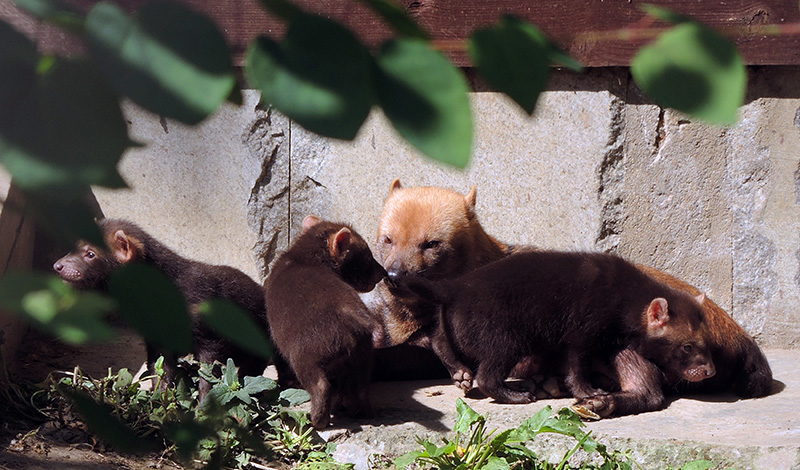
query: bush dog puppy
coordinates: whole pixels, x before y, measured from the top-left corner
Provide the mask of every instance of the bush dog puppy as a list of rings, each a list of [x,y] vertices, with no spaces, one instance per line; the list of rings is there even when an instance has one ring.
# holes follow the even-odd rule
[[[353,229],[345,225],[323,221],[313,216],[307,216],[303,222],[303,231],[288,251],[277,260],[266,282],[266,304],[274,342],[280,353],[289,363],[302,385],[311,395],[311,422],[316,429],[323,429],[329,424],[331,411],[341,405],[353,416],[370,414],[369,383],[372,364],[373,332],[379,327],[357,293],[370,291],[385,275],[383,268],[375,261],[367,244]]]
[[[103,219],[98,222],[107,247],[98,247],[80,241],[76,249],[56,262],[52,268],[66,281],[79,289],[107,289],[110,276],[121,265],[135,261],[149,264],[160,270],[178,287],[190,309],[204,301],[212,299],[226,299],[238,305],[268,334],[268,328],[262,288],[246,274],[233,267],[207,264],[183,258],[152,237],[134,223],[116,219]],[[198,361],[206,363],[220,362],[224,364],[228,358],[232,358],[238,367],[241,375],[257,376],[263,373],[268,361],[241,349],[206,326],[193,313],[193,354]],[[150,373],[154,373],[154,364],[160,355],[164,355],[165,383],[173,384],[178,359],[154,345],[147,343],[147,362]],[[201,399],[205,396],[211,385],[201,377],[199,386]],[[275,362],[280,374],[286,375],[285,367]]]
[[[609,362],[623,350],[629,349],[659,367],[636,366],[636,371],[658,385],[652,390],[644,390],[646,397],[614,396],[616,413],[635,413],[662,408],[665,403],[660,380],[661,370],[668,376],[692,382],[712,377],[715,371],[703,337],[704,317],[700,304],[705,298],[697,299],[659,283],[622,258],[609,254],[532,251],[512,255],[472,271],[454,280],[431,282],[408,278],[408,288],[420,296],[441,304],[438,325],[432,339],[432,346],[462,388],[471,389],[472,369],[481,390],[501,403],[527,403],[535,400],[531,393],[511,390],[504,382],[516,364],[525,357],[561,350],[567,361],[566,385],[575,398],[582,399],[606,394],[592,387],[589,380],[593,361]]]
[[[449,279],[518,251],[536,250],[531,246],[510,246],[496,240],[484,231],[475,214],[476,188],[465,195],[439,187],[403,187],[396,178],[391,184],[380,220],[377,238],[377,256],[394,280],[404,276],[432,279]],[[691,383],[681,380],[665,384],[668,391],[683,393],[732,391],[745,398],[766,396],[772,392],[772,373],[765,356],[751,336],[717,304],[707,297],[702,304],[707,326],[707,341],[717,372],[715,376],[704,381]],[[429,323],[435,319],[431,304],[385,282],[380,284],[368,304],[384,324],[383,345],[413,344],[423,346],[429,345],[429,336],[435,327]],[[643,272],[669,286],[695,296],[700,293],[696,288],[668,274],[649,267],[637,265]],[[404,363],[406,375],[426,376],[431,367],[425,363],[421,374],[412,363]],[[386,370],[397,368],[396,357],[393,362],[385,365]],[[633,357],[623,353],[620,362]],[[524,373],[524,367],[519,367],[514,374]]]

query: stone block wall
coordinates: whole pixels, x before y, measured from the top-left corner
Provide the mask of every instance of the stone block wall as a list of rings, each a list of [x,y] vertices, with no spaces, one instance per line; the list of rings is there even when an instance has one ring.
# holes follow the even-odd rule
[[[478,217],[490,233],[502,241],[562,249],[611,250],[640,263],[653,265],[695,284],[730,312],[765,347],[800,348],[800,261],[800,67],[767,67],[750,69],[750,93],[737,125],[727,128],[707,125],[653,104],[641,96],[624,68],[595,69],[580,75],[556,71],[532,118],[499,94],[484,92],[472,93],[475,133],[473,161],[464,172],[425,159],[398,136],[381,113],[374,111],[352,143],[321,138],[308,132],[275,111],[258,107],[258,92],[246,91],[243,106],[226,105],[218,114],[194,128],[158,118],[131,105],[125,106],[133,137],[147,146],[129,151],[120,167],[132,189],[95,191],[105,215],[134,220],[181,254],[208,262],[233,265],[262,281],[272,260],[291,243],[307,213],[352,224],[367,240],[374,241],[383,199],[396,176],[405,185],[441,185],[464,193],[477,184]]]

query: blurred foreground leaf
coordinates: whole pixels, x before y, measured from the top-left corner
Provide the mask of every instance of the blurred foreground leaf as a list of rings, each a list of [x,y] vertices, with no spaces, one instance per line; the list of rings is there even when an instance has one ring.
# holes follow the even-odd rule
[[[411,38],[416,38],[426,40],[430,39],[429,35],[411,18],[406,10],[398,3],[392,0],[359,0],[363,3],[367,5],[382,18],[385,22],[391,26],[398,35]]]
[[[107,88],[87,61],[44,58],[38,65],[37,74],[32,77],[25,69],[18,72],[35,80],[26,84],[17,81],[16,91],[19,95],[10,108],[0,109],[0,161],[12,175],[19,186],[28,190],[45,191],[54,186],[64,187],[95,184],[113,188],[125,187],[125,183],[117,171],[116,166],[123,153],[132,144],[127,134],[127,125],[122,115],[117,96]]]
[[[513,16],[507,15],[496,25],[475,31],[470,38],[468,48],[473,63],[480,73],[495,90],[505,93],[516,102],[529,114],[533,113],[539,95],[544,89],[549,77],[551,63],[557,63],[576,71],[582,71],[582,65],[561,51],[534,25]]]
[[[84,25],[84,17],[77,9],[67,3],[56,0],[14,0],[14,3],[40,19],[54,24],[66,30],[78,33],[82,32]]]
[[[478,30],[473,33],[469,42],[469,50],[472,61],[480,73],[495,90],[505,93],[521,106],[528,114],[532,114],[539,95],[544,88],[549,77],[549,67],[548,42],[545,36],[534,26],[513,17],[506,16],[498,25]]]
[[[96,292],[78,291],[65,283],[57,276],[31,272],[17,272],[8,274],[0,280],[0,307],[17,314],[29,321],[35,326],[68,343],[77,345],[113,339],[116,335],[106,321],[106,317],[114,308],[114,301]]]
[[[395,39],[384,44],[377,59],[379,71],[376,86],[379,103],[397,131],[414,146],[427,156],[462,169],[469,163],[472,147],[472,121],[467,82],[462,73],[441,53],[432,49],[427,42],[417,39]]]
[[[733,44],[727,39],[703,25],[693,21],[683,21],[658,37],[656,41],[640,49],[631,62],[631,72],[638,86],[661,106],[673,108],[705,121],[718,124],[734,124],[738,118],[738,109],[744,102],[747,80],[747,74],[743,60]],[[681,22],[684,17],[667,15],[666,17]]]
[[[118,450],[129,453],[143,453],[152,447],[149,442],[140,437],[130,428],[113,416],[109,408],[98,403],[91,398],[80,392],[71,388],[62,386],[59,391],[70,399],[91,430]]]
[[[229,50],[224,37],[211,20],[180,3],[167,1],[146,3],[132,18],[114,4],[102,2],[91,8],[86,21],[86,33],[91,52],[107,80],[121,93],[152,112],[190,124],[196,124],[215,111],[231,95],[236,81]]]
[[[330,20],[314,15],[303,14],[294,18],[283,40],[279,44],[266,36],[259,37],[248,48],[245,73],[249,83],[262,91],[262,103],[270,104],[305,128],[323,136],[351,140],[355,137],[371,108],[373,101],[370,79],[370,58],[368,52],[349,30]]]
[[[238,346],[254,354],[267,359],[272,358],[272,349],[270,341],[264,333],[264,329],[257,324],[243,309],[229,301],[216,299],[201,303],[198,307],[198,311],[202,316],[203,320],[217,332]]]
[[[118,301],[120,312],[128,323],[140,333],[146,341],[151,342],[180,355],[187,354],[191,351],[192,341],[192,333],[191,320],[182,294],[166,275],[154,267],[144,264],[135,262],[124,265],[113,273],[109,285],[110,295]]]

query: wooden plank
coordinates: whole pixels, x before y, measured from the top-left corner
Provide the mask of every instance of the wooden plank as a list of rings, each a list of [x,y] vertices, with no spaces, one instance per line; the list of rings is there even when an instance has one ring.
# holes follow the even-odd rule
[[[0,208],[0,278],[11,270],[30,270],[32,265],[35,233],[35,223],[31,217],[24,214],[25,202],[20,191],[12,182]],[[0,311],[0,353],[12,370],[16,365],[14,360],[16,352],[28,328],[27,324],[17,316]],[[0,373],[0,384],[5,379]]]
[[[464,50],[465,40],[474,29],[494,23],[504,14],[514,14],[536,24],[559,45],[587,66],[626,66],[640,46],[649,41],[652,34],[620,40],[624,30],[638,30],[663,24],[648,22],[639,7],[644,2],[640,0],[412,0],[399,0],[406,9],[435,38],[437,46],[445,50],[459,67],[470,65]],[[661,5],[693,17],[731,37],[749,65],[800,64],[800,10],[795,0],[732,0],[728,1],[668,0],[654,0],[645,2]],[[284,33],[284,24],[267,14],[256,0],[182,0],[214,19],[226,35],[234,52],[237,65],[241,65],[243,54],[249,42],[260,34],[268,34],[277,38]],[[349,27],[370,47],[377,47],[392,34],[377,16],[356,0],[295,0],[297,4],[305,9],[337,20]],[[74,47],[62,33],[53,33],[48,26],[37,29],[38,38],[48,48]],[[123,0],[119,2],[129,12],[144,4],[145,0]],[[73,4],[87,10],[97,0],[71,0]],[[789,33],[775,34],[770,28],[782,28]]]

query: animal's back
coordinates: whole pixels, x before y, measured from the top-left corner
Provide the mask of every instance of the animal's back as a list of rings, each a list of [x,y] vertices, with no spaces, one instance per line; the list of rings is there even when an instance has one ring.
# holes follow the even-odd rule
[[[622,281],[630,281],[629,264],[617,257],[593,253],[532,251],[512,255],[472,271],[454,281],[445,283],[452,292],[450,305],[444,305],[444,317],[452,334],[458,335],[458,342],[466,348],[484,351],[489,347],[519,347],[519,355],[549,352],[570,343],[585,341],[624,329],[624,317],[618,313],[636,299],[630,298],[630,287]]]
[[[375,326],[374,320],[354,289],[329,270],[321,266],[310,266],[293,263],[277,263],[267,283],[266,305],[273,336],[278,346],[291,362],[301,355],[316,356],[317,361],[324,361],[356,348],[357,344],[366,340],[371,343],[372,332]]]

